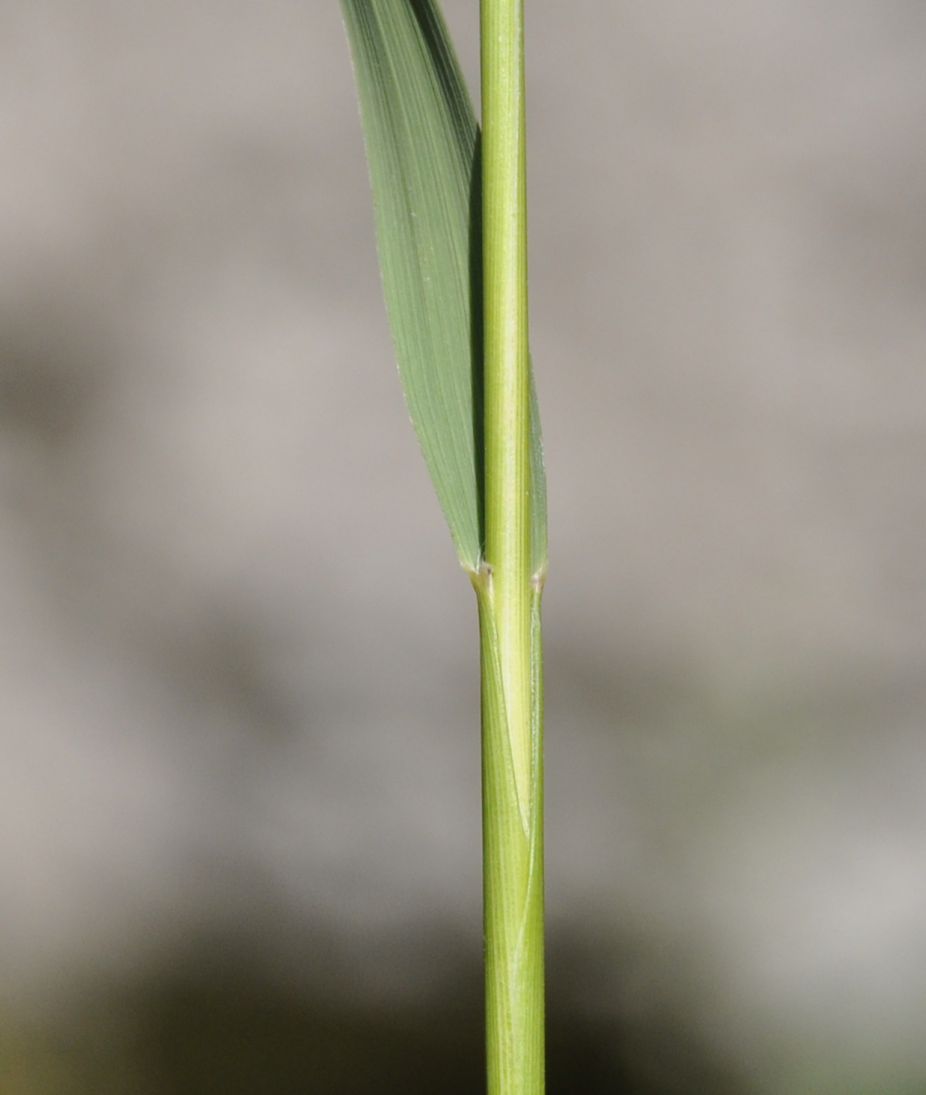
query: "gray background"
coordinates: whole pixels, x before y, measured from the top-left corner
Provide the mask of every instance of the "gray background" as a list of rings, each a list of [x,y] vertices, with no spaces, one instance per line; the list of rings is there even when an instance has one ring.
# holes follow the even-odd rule
[[[474,610],[406,420],[381,303],[358,115],[338,6],[327,2],[0,0],[0,1076],[4,1093],[457,1091],[478,1091],[480,904],[477,672]],[[533,341],[549,465],[552,561],[548,593],[548,877],[554,1091],[892,1094],[926,1089],[926,683],[926,370],[926,6],[916,0],[660,0],[647,4],[531,1],[528,6]],[[468,74],[476,76],[476,3],[445,4]]]

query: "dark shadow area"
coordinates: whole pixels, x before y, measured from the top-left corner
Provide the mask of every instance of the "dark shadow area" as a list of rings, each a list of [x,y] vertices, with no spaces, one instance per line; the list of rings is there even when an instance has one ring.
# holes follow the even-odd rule
[[[14,1091],[60,1091],[101,1095],[237,1095],[292,1095],[317,1092],[326,1095],[379,1095],[388,1091],[412,1095],[471,1095],[484,1089],[480,970],[477,962],[458,960],[429,1001],[380,1003],[352,991],[349,977],[325,991],[306,991],[285,980],[269,978],[247,953],[211,939],[140,976],[102,1004],[91,992],[57,1029],[30,1043],[31,1051],[5,1067]],[[558,978],[555,962],[550,984],[548,1065],[550,1093],[669,1095],[706,1091],[716,1095],[737,1095],[745,1089],[698,1043],[679,1012],[613,1022],[594,1020],[556,1002]],[[33,1084],[35,1076],[68,1077],[67,1086]]]
[[[0,310],[0,429],[6,435],[27,439],[47,454],[69,458],[92,423],[97,404],[113,369],[103,332],[51,293],[14,314],[8,309]]]

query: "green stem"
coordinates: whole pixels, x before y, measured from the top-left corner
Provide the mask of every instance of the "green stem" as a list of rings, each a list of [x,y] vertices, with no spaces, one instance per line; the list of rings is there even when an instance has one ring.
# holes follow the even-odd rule
[[[530,371],[528,336],[524,89],[523,0],[481,0],[483,143],[484,402],[486,563],[475,580],[480,614],[483,722],[483,797],[488,1095],[541,1095],[544,1086],[542,690],[540,605],[542,578],[532,572]]]

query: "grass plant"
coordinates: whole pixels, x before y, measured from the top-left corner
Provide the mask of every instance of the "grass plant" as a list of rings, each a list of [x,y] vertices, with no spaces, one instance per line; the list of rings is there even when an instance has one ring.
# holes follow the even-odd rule
[[[481,660],[487,1088],[490,1095],[538,1095],[544,1091],[543,729],[541,601],[547,558],[545,481],[528,343],[523,0],[481,0],[482,134],[443,20],[435,0],[341,0],[355,65],[374,200],[381,272],[400,373],[409,411],[460,560],[471,580],[477,596]]]

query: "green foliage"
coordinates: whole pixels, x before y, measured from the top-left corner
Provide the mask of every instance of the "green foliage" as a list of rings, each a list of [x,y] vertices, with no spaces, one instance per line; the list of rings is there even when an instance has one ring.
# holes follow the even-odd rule
[[[524,155],[522,0],[481,0],[485,162],[480,164],[480,135],[447,32],[434,0],[341,0],[355,61],[374,198],[381,270],[401,376],[411,417],[461,561],[470,570],[479,608],[482,692],[487,1087],[490,1095],[542,1095],[544,1084],[543,862],[543,701],[540,602],[546,561],[546,505],[539,423],[527,339],[526,225]]]
[[[374,200],[380,264],[388,312],[407,406],[461,562],[472,571],[478,570],[484,551],[480,180],[479,134],[470,99],[439,9],[431,0],[341,0],[355,64]],[[535,570],[543,569],[546,552],[546,509],[539,422],[533,400],[533,521]]]

